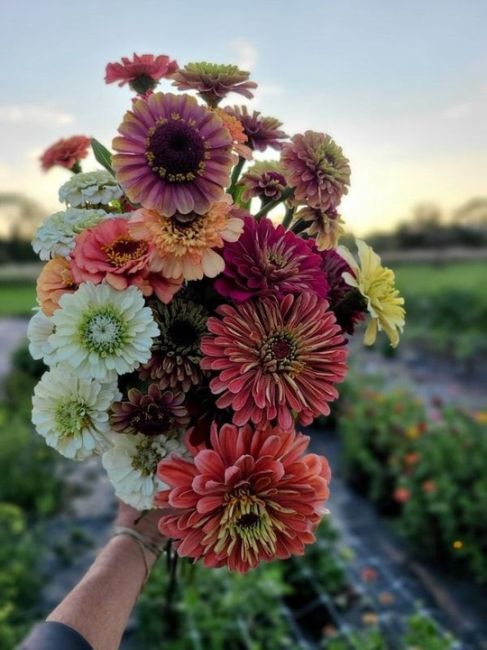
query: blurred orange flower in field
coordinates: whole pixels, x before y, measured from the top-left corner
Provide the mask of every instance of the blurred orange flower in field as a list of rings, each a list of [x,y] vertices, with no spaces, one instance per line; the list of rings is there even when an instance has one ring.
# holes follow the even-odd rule
[[[432,480],[425,480],[422,484],[422,489],[424,493],[430,494],[436,492],[437,488],[436,483]]]
[[[487,411],[478,411],[473,414],[473,419],[477,422],[481,424],[487,424]]]
[[[413,465],[417,463],[420,459],[420,454],[416,452],[411,452],[407,454],[406,454],[404,458],[404,461],[406,465]]]

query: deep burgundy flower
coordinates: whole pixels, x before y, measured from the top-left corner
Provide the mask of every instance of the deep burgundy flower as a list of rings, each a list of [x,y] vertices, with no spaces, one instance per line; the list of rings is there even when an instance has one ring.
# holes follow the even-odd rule
[[[111,63],[107,63],[106,69],[105,82],[108,84],[119,81],[119,87],[128,83],[133,90],[139,94],[143,95],[149,91],[153,90],[161,78],[168,78],[177,70],[178,66],[177,62],[172,60],[166,55],[155,56],[151,54],[138,55],[134,53],[132,60],[127,57],[123,57],[121,62]]]
[[[328,279],[329,290],[327,298],[330,304],[330,308],[335,314],[337,322],[344,331],[349,334],[353,334],[355,326],[365,318],[366,305],[359,291],[346,283],[342,276],[344,272],[353,273],[350,267],[344,259],[333,249],[325,250],[318,252],[315,246],[310,242],[311,249],[319,254],[321,261],[321,268]]]
[[[189,422],[188,412],[184,406],[184,395],[168,390],[162,392],[157,384],[150,384],[146,392],[142,392],[135,388],[129,389],[126,400],[115,402],[112,406],[110,416],[110,422],[113,429],[121,433],[140,433],[153,436],[163,434],[175,434]]]
[[[303,292],[312,292],[323,298],[327,296],[328,284],[320,267],[321,263],[319,256],[311,252],[309,245],[302,239],[282,226],[274,226],[270,220],[265,218],[258,221],[252,217],[246,217],[243,233],[236,243],[227,243],[223,251],[225,262],[225,269],[215,282],[215,288],[220,294],[237,302],[242,302],[252,297],[276,295],[282,297],[287,294],[299,294]]]
[[[235,117],[242,123],[247,139],[247,144],[254,150],[263,151],[269,147],[280,150],[282,146],[282,141],[288,137],[286,133],[280,129],[282,123],[277,119],[273,117],[263,117],[260,112],[254,111],[250,114],[246,106],[225,107],[226,111]]]

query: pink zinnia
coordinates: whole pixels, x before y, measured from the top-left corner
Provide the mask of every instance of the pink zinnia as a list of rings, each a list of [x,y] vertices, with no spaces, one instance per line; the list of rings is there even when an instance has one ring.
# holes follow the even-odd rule
[[[126,218],[112,218],[103,221],[78,235],[75,248],[71,254],[72,260],[71,268],[74,279],[78,283],[85,282],[100,283],[104,280],[114,288],[121,291],[132,285],[138,286],[145,296],[155,293],[162,302],[169,303],[182,284],[180,279],[169,280],[158,274],[149,272],[149,265],[153,252],[152,246],[145,241],[138,241],[131,238]]]
[[[108,63],[106,69],[105,82],[108,84],[119,81],[119,86],[129,83],[130,87],[136,92],[140,94],[144,94],[153,89],[161,78],[168,78],[178,69],[178,65],[176,61],[172,60],[166,55],[155,56],[151,54],[138,55],[134,53],[132,60],[127,57],[122,57],[121,63]]]
[[[42,169],[46,171],[55,166],[59,166],[74,171],[79,171],[76,168],[80,160],[84,158],[88,155],[91,139],[82,135],[76,135],[66,139],[61,139],[46,149],[40,158]]]
[[[258,221],[251,217],[246,217],[243,233],[236,243],[227,243],[223,250],[225,265],[224,273],[215,281],[215,288],[220,294],[239,303],[253,297],[275,295],[282,297],[288,293],[297,294],[310,291],[324,298],[327,294],[328,286],[325,276],[320,267],[321,259],[317,254],[312,253],[305,241],[282,226],[274,226],[270,220],[265,218]]]
[[[213,424],[211,436],[212,449],[200,450],[191,461],[176,455],[159,463],[157,476],[171,488],[156,495],[157,506],[176,508],[176,513],[162,516],[159,525],[161,533],[176,540],[178,555],[202,561],[208,567],[228,566],[230,570],[245,572],[263,562],[303,554],[305,545],[315,542],[314,532],[326,511],[324,505],[329,495],[328,486],[331,476],[327,460],[314,454],[305,454],[310,439],[300,433],[268,427],[258,430],[248,426],[240,429],[227,423],[219,429]]]
[[[221,200],[229,180],[230,169],[235,161],[235,156],[232,152],[233,140],[228,130],[216,113],[198,104],[195,98],[185,95],[154,93],[149,98],[135,101],[132,110],[127,112],[119,129],[120,136],[113,140],[114,155],[112,161],[117,178],[130,201],[156,211],[167,217],[171,217],[177,212],[181,214],[205,214],[215,202]]]
[[[237,306],[223,305],[217,309],[218,317],[210,317],[206,323],[211,334],[202,338],[201,349],[204,355],[200,367],[219,373],[210,382],[211,391],[219,396],[216,404],[221,408],[231,407],[234,412],[233,423],[240,426],[250,421],[259,426],[275,421],[284,429],[292,429],[295,413],[302,424],[310,424],[318,414],[328,414],[330,410],[328,403],[339,396],[334,384],[343,381],[347,371],[345,341],[326,300],[320,299],[316,294],[304,293],[296,297],[290,294],[280,300],[274,297],[255,301],[248,301]]]
[[[290,186],[294,188],[294,198],[297,203],[305,203],[310,207],[325,211],[338,205],[343,194],[347,193],[350,182],[350,170],[349,161],[344,155],[342,150],[329,135],[309,130],[302,134],[298,134],[293,137],[290,142],[283,145],[281,156],[281,164]]]

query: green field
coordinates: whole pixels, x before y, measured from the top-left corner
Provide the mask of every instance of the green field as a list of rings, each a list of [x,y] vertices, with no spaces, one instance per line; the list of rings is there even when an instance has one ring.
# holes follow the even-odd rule
[[[401,292],[408,294],[431,294],[454,289],[483,293],[485,289],[485,281],[487,277],[487,262],[477,262],[459,262],[447,265],[409,264],[397,265],[395,269],[397,285]]]
[[[35,294],[35,283],[30,281],[14,282],[12,281],[7,283],[0,283],[0,317],[19,316],[28,316],[36,303]]]

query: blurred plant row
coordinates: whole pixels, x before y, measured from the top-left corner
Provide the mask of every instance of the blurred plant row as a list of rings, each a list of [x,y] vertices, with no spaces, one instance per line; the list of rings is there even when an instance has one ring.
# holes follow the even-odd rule
[[[26,350],[22,349],[15,354],[13,361],[13,370],[6,380],[3,389],[3,397],[0,403],[0,629],[0,649],[12,649],[39,615],[38,606],[38,594],[42,579],[39,569],[39,561],[43,548],[42,521],[59,507],[62,492],[58,470],[58,455],[47,447],[42,439],[33,433],[30,421],[30,393],[42,370],[38,363],[32,361]]]
[[[436,401],[430,409],[419,399],[404,391],[383,392],[372,388],[369,377],[365,382],[348,382],[338,421],[343,443],[344,470],[347,480],[359,492],[374,502],[382,513],[395,518],[398,530],[410,540],[422,556],[462,570],[466,567],[476,582],[487,582],[487,429],[487,412],[471,412]]]

